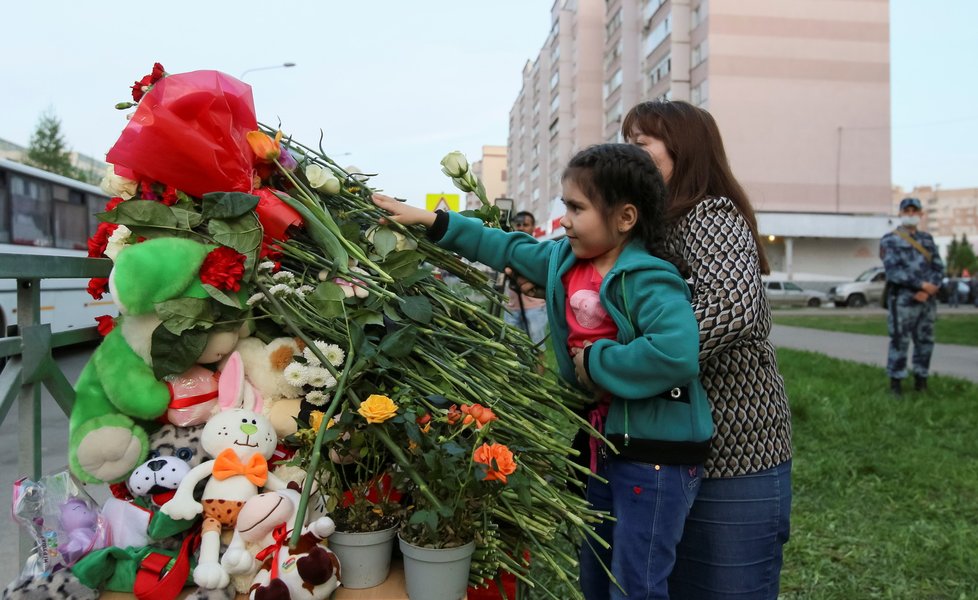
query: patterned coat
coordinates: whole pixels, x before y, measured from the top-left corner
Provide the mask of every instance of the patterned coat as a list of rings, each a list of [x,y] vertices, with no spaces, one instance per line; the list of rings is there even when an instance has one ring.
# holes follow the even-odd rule
[[[769,304],[764,293],[756,245],[747,223],[731,201],[725,198],[706,198],[671,226],[667,241],[668,249],[686,260],[692,272],[692,301],[700,332],[700,377],[711,403],[716,432],[711,453],[705,465],[707,477],[725,477],[749,474],[776,466],[791,458],[791,418],[783,380],[778,370],[774,347],[768,339],[772,322]]]

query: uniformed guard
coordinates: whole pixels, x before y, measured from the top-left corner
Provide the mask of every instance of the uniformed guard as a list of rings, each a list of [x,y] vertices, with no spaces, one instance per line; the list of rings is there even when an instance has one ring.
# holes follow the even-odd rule
[[[891,392],[896,396],[901,396],[901,380],[907,376],[907,355],[911,338],[914,344],[912,365],[915,381],[914,390],[925,391],[934,341],[934,325],[936,318],[936,296],[943,276],[944,266],[931,235],[918,229],[922,206],[918,198],[904,198],[899,205],[901,226],[883,237],[880,244],[880,255],[883,261],[887,282],[885,296],[888,315],[889,344],[887,366]]]

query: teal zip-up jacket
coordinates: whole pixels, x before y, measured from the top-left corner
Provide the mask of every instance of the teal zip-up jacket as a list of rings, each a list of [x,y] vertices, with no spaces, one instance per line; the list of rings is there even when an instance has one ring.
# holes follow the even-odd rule
[[[699,331],[691,305],[690,289],[673,264],[650,255],[642,243],[633,241],[626,245],[611,270],[604,276],[599,294],[600,300],[618,328],[617,340],[603,339],[586,348],[585,367],[595,385],[611,394],[612,399],[605,425],[605,434],[623,458],[661,464],[699,464],[707,458],[714,429],[708,399],[699,379]],[[576,261],[568,240],[540,241],[522,232],[509,233],[484,226],[481,220],[441,211],[428,235],[443,247],[498,270],[511,267],[544,289],[555,354],[562,378],[577,386],[573,362],[565,343],[569,332],[566,316],[566,293],[561,278]]]

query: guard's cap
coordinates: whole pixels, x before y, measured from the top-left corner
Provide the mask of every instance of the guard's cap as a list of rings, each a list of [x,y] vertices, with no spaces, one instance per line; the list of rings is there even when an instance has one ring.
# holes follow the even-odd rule
[[[911,197],[902,199],[899,205],[899,210],[902,211],[912,207],[918,210],[922,210],[922,205],[919,199]]]

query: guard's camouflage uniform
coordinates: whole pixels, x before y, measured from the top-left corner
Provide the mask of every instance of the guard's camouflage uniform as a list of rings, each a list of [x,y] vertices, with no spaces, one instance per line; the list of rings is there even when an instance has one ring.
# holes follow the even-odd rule
[[[940,287],[944,266],[932,237],[929,233],[899,227],[902,231],[912,237],[931,253],[930,260],[896,232],[887,233],[881,240],[880,251],[890,289],[888,301],[888,325],[890,340],[887,364],[887,372],[890,378],[902,379],[907,376],[906,364],[909,344],[912,338],[914,344],[912,370],[916,376],[927,377],[934,344],[934,323],[936,319],[936,300],[933,296],[925,302],[917,302],[913,297],[925,281]]]

